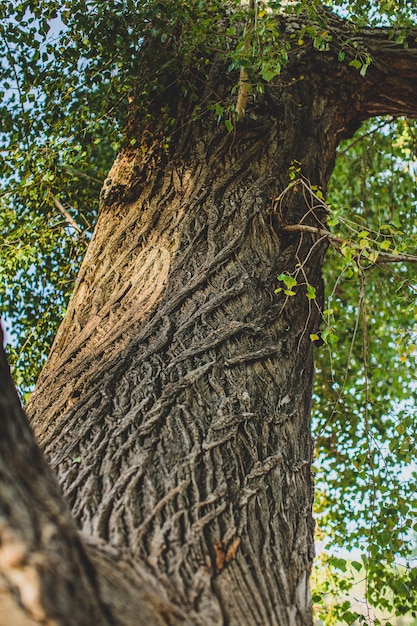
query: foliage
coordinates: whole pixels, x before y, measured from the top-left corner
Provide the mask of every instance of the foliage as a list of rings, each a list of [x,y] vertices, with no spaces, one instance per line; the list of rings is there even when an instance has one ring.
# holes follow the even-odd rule
[[[75,38],[70,45],[69,32],[64,31],[64,23],[71,5],[54,2],[2,3],[0,15],[2,69],[0,95],[2,99],[0,130],[0,191],[0,225],[2,236],[0,243],[0,299],[2,313],[12,321],[12,345],[8,347],[17,383],[22,390],[30,390],[39,372],[66,306],[82,256],[96,218],[100,188],[119,144],[120,132],[115,120],[108,118],[105,107],[114,106],[115,93],[109,96],[112,86],[105,83],[96,85],[92,77],[84,73]],[[60,20],[56,16],[56,8],[61,5]],[[123,118],[122,106],[117,115]]]
[[[216,0],[116,0],[110,3],[87,0],[27,0],[0,5],[1,30],[0,125],[0,231],[0,300],[2,312],[13,323],[13,345],[8,347],[18,384],[23,391],[31,390],[71,293],[75,276],[95,222],[100,188],[121,142],[129,108],[128,98],[133,88],[144,123],[150,117],[149,104],[175,80],[185,99],[193,99],[197,115],[204,111],[191,86],[188,71],[206,81],[215,54],[234,85],[229,97],[217,96],[204,104],[205,111],[224,120],[227,130],[234,131],[239,72],[244,68],[252,92],[260,92],[285,67],[292,49],[309,44],[323,50],[332,39],[320,10],[324,3],[357,24],[390,24],[394,41],[405,42],[406,28],[415,20],[415,10],[408,0],[340,0],[291,2],[264,1],[252,13],[245,2]],[[381,263],[377,253],[415,250],[415,150],[417,131],[414,125],[403,120],[369,122],[355,139],[342,147],[329,195],[331,206],[330,225],[346,244],[330,250],[326,264],[327,302],[322,335],[327,345],[318,350],[314,422],[317,451],[317,488],[316,507],[320,531],[327,537],[327,546],[361,550],[369,601],[400,614],[412,607],[411,585],[415,584],[415,570],[411,569],[409,542],[415,510],[416,475],[412,471],[412,453],[415,448],[415,322],[415,269],[402,263],[393,266]],[[316,591],[315,600],[349,587],[345,559],[325,556],[329,574]],[[308,25],[289,42],[282,39],[275,13],[307,13]],[[316,292],[302,278],[281,274],[277,289],[284,289],[288,298],[301,283],[308,299],[314,301]],[[326,613],[328,623],[342,615],[349,624],[354,618],[344,600]],[[364,75],[372,60],[357,50],[349,62]],[[339,62],[347,62],[348,41],[339,51]],[[394,568],[398,559],[407,567]]]
[[[400,616],[415,609],[416,570],[412,552],[412,538],[417,528],[417,473],[415,464],[417,407],[416,369],[416,266],[378,264],[378,259],[355,257],[331,250],[325,267],[328,290],[325,322],[338,333],[338,343],[319,350],[317,364],[314,421],[317,451],[316,472],[316,508],[320,532],[326,536],[326,550],[346,558],[346,549],[353,550],[362,566],[367,585],[367,602]],[[341,147],[329,194],[334,230],[347,240],[373,238],[376,250],[415,251],[416,233],[415,218],[416,128],[414,123],[399,119],[368,122],[354,139]],[[354,581],[345,558],[330,557],[324,553],[317,566],[330,568],[339,589],[347,589]],[[347,623],[352,623],[346,598],[330,612],[326,607],[327,623],[344,616]],[[329,600],[335,580],[329,574],[316,600]]]

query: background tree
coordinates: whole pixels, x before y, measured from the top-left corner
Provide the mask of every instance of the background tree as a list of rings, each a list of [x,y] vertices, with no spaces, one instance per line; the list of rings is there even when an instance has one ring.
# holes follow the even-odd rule
[[[104,167],[109,144],[100,140],[112,126],[111,110],[125,123],[124,96],[130,92],[130,112],[122,148],[104,186],[99,221],[66,316],[31,404],[33,425],[81,526],[129,552],[147,565],[169,594],[202,623],[310,623],[307,577],[312,557],[312,540],[309,419],[312,378],[312,353],[323,311],[321,266],[327,243],[325,194],[340,139],[350,136],[366,117],[379,114],[415,114],[414,39],[406,30],[412,16],[406,3],[402,12],[385,11],[386,29],[371,30],[373,6],[349,5],[351,26],[314,5],[289,5],[284,16],[277,2],[248,5],[192,2],[119,3],[110,7],[92,3],[47,3],[19,3],[4,41],[10,79],[6,89],[17,88],[17,114],[9,100],[4,126],[9,158],[4,165],[6,194],[15,183],[17,162],[21,204],[58,228],[50,208],[64,220],[63,241],[80,232],[80,179],[102,179],[91,163]],[[371,398],[366,302],[369,292],[368,269],[406,259],[381,213],[367,208],[353,223],[331,212],[330,221],[341,230],[329,241],[343,253],[345,274],[359,283],[358,309],[364,349],[360,355],[352,341],[352,326],[331,322],[337,307],[327,307],[322,337],[344,364],[332,411],[321,407],[320,443],[333,453],[337,464],[348,461],[348,448],[366,442],[341,484],[345,490],[369,488],[369,479],[360,471],[365,458],[373,469],[372,494],[383,479],[375,454],[374,426],[382,432],[388,420],[370,419],[376,401],[389,411],[393,401],[383,391]],[[58,282],[60,264],[70,246],[43,247],[53,258],[43,292]],[[41,41],[58,7],[65,27],[52,48]],[[350,415],[348,433],[335,445],[332,429],[338,428],[341,405]],[[373,562],[382,544],[375,531],[376,495],[364,512],[372,519]],[[335,461],[329,460],[326,484],[337,486],[319,501],[325,512],[340,485],[331,473]],[[362,384],[347,383],[347,364],[363,363]],[[341,302],[353,289],[338,279],[332,296]],[[395,537],[404,530],[400,523],[390,529],[391,555],[402,549]],[[29,285],[38,281],[32,255],[26,265]],[[397,433],[403,437],[402,451],[410,456],[404,418]],[[393,357],[392,343],[382,341],[385,356]],[[410,519],[407,502],[399,502],[404,520]],[[15,307],[14,292],[6,289],[5,300]],[[356,404],[365,406],[362,427]],[[335,351],[337,337],[349,349]],[[11,276],[15,256],[6,254]],[[325,367],[320,389],[329,386]],[[79,169],[89,156],[89,170]],[[27,204],[31,193],[38,205]]]

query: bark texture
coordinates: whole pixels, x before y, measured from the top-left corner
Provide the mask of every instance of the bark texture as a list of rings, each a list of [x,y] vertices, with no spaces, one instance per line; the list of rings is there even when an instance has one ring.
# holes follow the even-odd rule
[[[185,618],[171,607],[180,604],[192,624],[302,626],[312,623],[308,580],[314,551],[313,540],[310,415],[313,374],[313,345],[308,336],[318,330],[323,292],[321,273],[327,238],[310,232],[287,232],[282,227],[298,223],[325,229],[325,214],[304,185],[294,186],[287,192],[289,167],[296,164],[304,181],[325,191],[340,140],[353,132],[370,115],[389,113],[417,114],[415,55],[387,44],[384,33],[370,32],[366,43],[377,59],[365,78],[336,60],[337,46],[327,52],[296,50],[284,74],[269,86],[264,96],[248,102],[244,119],[230,135],[208,115],[193,119],[191,106],[171,87],[156,106],[152,134],[133,118],[129,133],[138,143],[121,151],[105,183],[99,220],[66,315],[29,408],[32,426],[80,527],[88,534],[128,553],[135,563],[141,563],[155,589],[165,589],[166,621]],[[202,102],[213,93],[229,94],[224,68],[213,65],[211,84],[198,92]],[[280,272],[297,274],[296,296],[274,293]],[[168,149],[161,146],[162,110],[177,120]],[[306,283],[317,288],[317,300],[306,299]],[[106,567],[91,556],[96,571]],[[334,37],[342,26],[334,20]]]
[[[140,564],[133,564],[127,554],[87,537],[80,536],[65,504],[56,480],[36,444],[14,388],[4,351],[1,346],[0,351],[0,619],[0,626],[34,626],[40,624],[50,626],[131,626],[138,623],[152,626],[157,625],[192,624],[181,611],[168,602],[163,588]],[[0,342],[2,347],[2,333],[0,326]]]
[[[271,209],[275,195],[286,185],[291,157],[303,162],[310,151],[316,184],[326,184],[321,165],[329,162],[317,153],[329,149],[325,142],[317,143],[316,130],[309,146],[304,118],[286,130],[285,116],[297,114],[297,104],[290,103],[286,114],[280,87],[271,105],[282,106],[282,118],[255,114],[234,136],[200,121],[184,132],[176,155],[145,182],[137,198],[123,202],[123,185],[130,193],[133,181],[124,179],[134,168],[139,152],[126,149],[110,173],[109,200],[104,200],[100,223],[71,306],[72,323],[62,330],[50,360],[50,375],[65,378],[65,390],[56,379],[47,386],[61,391],[51,399],[54,412],[43,412],[43,422],[33,421],[47,456],[58,475],[73,512],[83,529],[116,545],[129,546],[136,558],[143,559],[168,581],[187,607],[195,607],[201,624],[307,624],[311,620],[308,579],[313,552],[310,409],[313,369],[310,333],[317,330],[319,320],[318,301],[306,306],[305,287],[296,298],[280,299],[274,295],[277,274],[301,264],[307,281],[321,293],[320,268],[326,240],[317,243],[314,237],[281,236]],[[288,214],[297,222],[307,211],[301,189],[289,199]],[[307,223],[318,223],[312,214]]]
[[[2,350],[0,366],[0,488],[1,492],[0,525],[1,538],[0,549],[0,595],[11,605],[1,612],[0,624],[14,624],[40,622],[49,618],[51,624],[62,623],[72,611],[77,623],[86,625],[91,623],[106,624],[96,593],[95,576],[77,536],[76,529],[65,507],[56,482],[37,448],[13,387],[5,356]],[[74,582],[79,577],[89,594],[78,594]],[[12,601],[13,595],[19,597],[19,604]]]

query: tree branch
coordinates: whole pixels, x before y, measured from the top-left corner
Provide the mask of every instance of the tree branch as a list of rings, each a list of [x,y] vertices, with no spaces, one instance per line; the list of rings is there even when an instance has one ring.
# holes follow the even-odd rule
[[[362,247],[354,242],[349,241],[333,234],[327,230],[307,225],[299,224],[294,224],[281,227],[281,230],[292,232],[304,232],[326,237],[330,241],[335,243],[339,246],[344,244],[361,252],[366,251],[374,251],[367,246]],[[385,263],[400,262],[408,262],[417,263],[417,256],[413,255],[388,253],[384,251],[375,250],[374,252],[378,255],[374,263],[381,262]]]
[[[377,126],[372,127],[369,131],[362,134],[358,136],[347,146],[342,150],[338,150],[338,156],[342,155],[346,153],[350,150],[358,143],[362,141],[367,137],[371,136],[380,130],[394,121],[395,117],[390,118],[392,119],[385,119],[380,122]]]
[[[70,214],[65,208],[57,197],[51,192],[50,193],[51,197],[55,206],[58,210],[63,216],[66,220],[83,239],[88,243],[89,241],[84,232]]]
[[[356,59],[364,61],[364,57],[369,57],[370,64],[367,68],[361,82],[355,83],[365,95],[363,114],[363,119],[380,115],[387,115],[417,117],[417,31],[410,32],[403,43],[398,43],[393,39],[394,33],[393,29],[387,28],[371,28],[367,27],[359,28],[335,16],[329,19],[330,29],[333,35],[333,40],[330,45],[332,50],[337,54],[342,48],[346,53],[345,63]],[[358,74],[358,69],[352,68],[352,73]],[[357,94],[352,94],[355,99]]]
[[[235,110],[237,115],[238,121],[242,121],[244,117],[246,109],[249,91],[249,78],[244,66],[242,66],[240,70],[238,93]],[[246,42],[245,49],[248,47],[250,38],[251,37],[255,26],[256,18],[256,0],[249,0],[248,6],[249,14],[248,22],[245,31],[248,30],[247,40]]]
[[[356,108],[359,122],[374,116],[387,115],[417,117],[417,30],[410,31],[404,41],[397,44],[393,28],[360,27],[336,15],[327,7],[320,6],[317,10],[316,24],[318,32],[327,32],[326,43],[323,49],[314,51],[316,61],[320,61],[320,57],[329,60],[329,54],[335,58],[331,63],[347,70],[343,81],[350,83],[352,87],[350,107]],[[284,22],[288,35],[299,34],[305,24],[300,17],[290,16]],[[307,58],[312,59],[311,48],[306,45],[305,52]],[[352,61],[359,61],[358,67],[348,67]],[[342,51],[344,58],[340,60],[339,55]],[[311,14],[307,18],[311,25]]]
[[[166,597],[166,590],[140,565],[131,563],[121,552],[86,538],[81,539],[69,514],[55,478],[43,458],[35,441],[15,390],[3,348],[3,333],[0,325],[0,604],[0,626],[39,626],[46,623],[55,626],[136,626],[140,615],[140,623],[158,626],[195,624],[182,614]]]

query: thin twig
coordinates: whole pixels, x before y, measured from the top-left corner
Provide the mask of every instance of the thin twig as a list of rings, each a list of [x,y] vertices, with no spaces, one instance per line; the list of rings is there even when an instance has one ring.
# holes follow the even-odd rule
[[[103,185],[104,181],[92,176],[77,169],[70,167],[69,166],[68,171],[92,181],[97,183],[98,184]]]
[[[338,156],[342,155],[349,151],[352,147],[365,138],[375,133],[385,126],[392,123],[396,119],[393,115],[389,120],[384,120],[377,126],[371,129],[367,132],[363,134],[358,137],[345,148],[337,152]]]
[[[248,75],[244,66],[241,66],[239,79],[239,83],[237,99],[235,109],[237,115],[238,121],[242,121],[244,117],[246,109],[250,84]],[[250,38],[255,25],[256,25],[256,0],[249,0],[249,15],[248,22],[245,27],[244,38],[247,34],[247,39],[243,50],[246,51],[250,44]],[[254,12],[254,21],[251,20],[251,12]]]
[[[53,201],[55,206],[67,221],[75,230],[79,235],[83,237],[88,244],[88,239],[85,233],[70,214],[65,208],[60,201],[55,195],[50,192]]]
[[[26,144],[27,149],[29,152],[29,147],[30,145],[28,136],[26,130],[24,117],[25,119],[26,112],[25,110],[23,96],[19,80],[19,74],[16,68],[16,65],[13,57],[12,52],[6,37],[4,35],[4,41],[7,51],[6,57],[10,63],[15,79],[16,86],[19,98],[19,103],[22,115],[22,125],[24,137]]]

